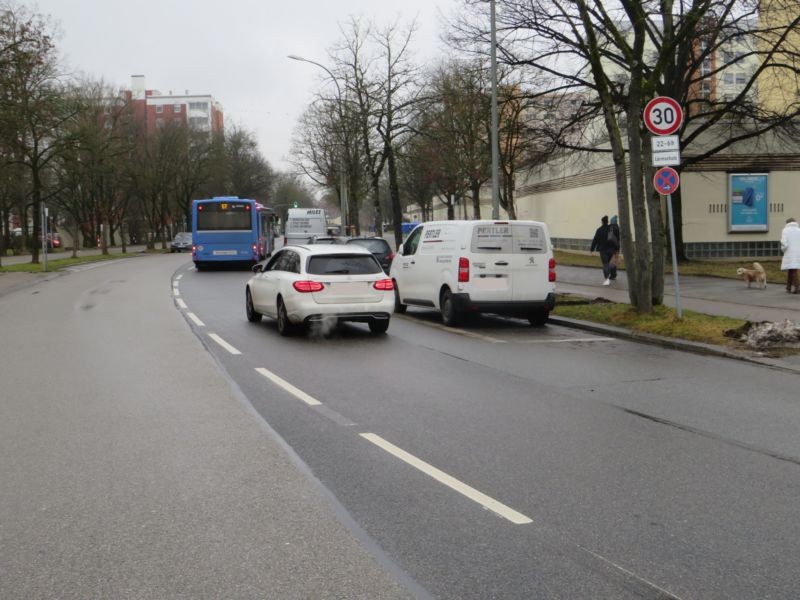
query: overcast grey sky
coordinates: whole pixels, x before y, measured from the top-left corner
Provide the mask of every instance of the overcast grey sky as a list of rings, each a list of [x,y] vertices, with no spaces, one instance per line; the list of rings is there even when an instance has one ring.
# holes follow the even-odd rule
[[[131,74],[145,74],[146,88],[168,93],[212,94],[222,105],[227,123],[235,123],[255,133],[264,156],[274,168],[286,170],[292,130],[299,115],[310,101],[325,72],[313,65],[290,60],[286,56],[293,53],[326,65],[328,48],[342,37],[338,26],[353,16],[374,20],[384,26],[400,18],[403,23],[417,17],[419,28],[414,46],[421,62],[443,52],[438,40],[442,24],[437,14],[451,15],[459,0],[251,0],[174,0],[36,0],[22,3],[53,18],[62,33],[57,44],[66,66],[76,73],[82,73],[115,86],[129,88]]]

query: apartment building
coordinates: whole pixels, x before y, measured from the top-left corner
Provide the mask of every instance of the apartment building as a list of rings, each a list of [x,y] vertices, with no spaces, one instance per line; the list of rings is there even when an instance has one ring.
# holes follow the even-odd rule
[[[133,75],[131,79],[131,90],[126,92],[135,118],[138,122],[144,123],[147,132],[152,133],[170,123],[180,123],[188,125],[191,129],[212,134],[224,132],[224,115],[221,104],[210,94],[189,94],[188,90],[183,94],[174,94],[170,90],[166,95],[157,90],[146,88],[144,75]]]

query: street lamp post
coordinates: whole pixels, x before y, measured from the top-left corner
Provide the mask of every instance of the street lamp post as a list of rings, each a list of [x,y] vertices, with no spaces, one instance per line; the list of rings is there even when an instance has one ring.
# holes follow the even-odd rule
[[[346,235],[348,230],[347,226],[348,222],[347,213],[348,200],[347,193],[347,173],[345,155],[344,153],[347,149],[343,142],[343,149],[341,157],[339,182],[340,184],[340,200],[341,222],[342,232]],[[341,104],[343,100],[341,89],[335,76],[329,69],[320,63],[295,55],[288,55],[289,59],[312,64],[321,68],[329,75],[336,87],[338,99],[337,106],[340,122],[340,127],[344,128],[344,117]],[[341,138],[344,139],[343,133]]]
[[[496,23],[495,0],[490,0],[490,6],[491,16],[490,20],[491,30],[491,120],[491,138],[492,150],[491,154],[492,162],[492,219],[496,220],[499,219],[499,142],[498,137],[499,121],[497,101],[497,72],[496,43]]]

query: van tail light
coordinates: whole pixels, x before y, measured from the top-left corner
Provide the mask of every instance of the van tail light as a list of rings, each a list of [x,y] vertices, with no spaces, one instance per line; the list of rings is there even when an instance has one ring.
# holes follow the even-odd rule
[[[556,263],[554,258],[550,258],[548,266],[549,270],[549,282],[555,282],[556,280],[556,270],[555,272]]]
[[[293,288],[297,291],[301,293],[309,293],[322,291],[324,289],[324,285],[322,283],[314,281],[297,281],[293,283]]]
[[[374,282],[373,286],[376,290],[383,291],[390,291],[394,289],[394,285],[392,279],[384,279]]]
[[[257,257],[258,255],[258,248],[257,244],[253,243],[251,249],[252,247],[252,253],[254,257]]]
[[[464,257],[459,258],[458,277],[458,282],[462,283],[469,282],[470,277],[469,264],[469,260]]]

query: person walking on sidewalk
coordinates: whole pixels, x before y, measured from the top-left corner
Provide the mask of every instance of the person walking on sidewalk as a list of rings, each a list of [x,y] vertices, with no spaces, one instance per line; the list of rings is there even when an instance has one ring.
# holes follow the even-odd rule
[[[787,271],[787,278],[786,291],[797,295],[800,291],[800,277],[798,277],[798,269],[800,269],[800,227],[794,218],[790,217],[787,220],[781,236],[781,248],[783,255],[781,266],[781,270]]]
[[[619,238],[619,228],[615,221],[610,225],[608,215],[604,215],[601,219],[601,225],[596,231],[590,247],[590,252],[598,251],[601,259],[605,286],[610,285],[611,280],[616,278],[616,266],[612,265],[612,259],[620,249]]]

